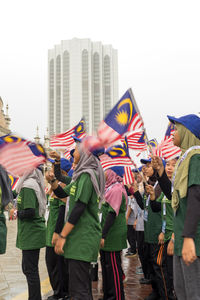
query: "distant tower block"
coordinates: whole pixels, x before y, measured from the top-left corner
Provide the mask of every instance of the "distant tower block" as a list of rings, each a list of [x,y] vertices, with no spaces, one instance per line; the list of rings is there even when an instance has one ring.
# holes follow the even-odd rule
[[[93,42],[89,39],[75,39],[61,41],[61,45],[56,45],[53,49],[49,50],[48,57],[48,125],[50,134],[63,132],[71,128],[80,121],[81,117],[85,117],[87,131],[91,133],[96,130],[100,122],[118,100],[118,58],[117,51],[110,45],[104,45],[100,42]]]

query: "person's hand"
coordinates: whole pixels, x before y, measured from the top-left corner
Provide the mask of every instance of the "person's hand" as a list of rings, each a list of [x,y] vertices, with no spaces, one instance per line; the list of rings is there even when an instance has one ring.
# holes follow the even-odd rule
[[[192,263],[197,259],[195,245],[194,240],[191,238],[187,238],[185,237],[184,239],[182,251],[182,258],[185,263],[185,264],[189,266]]]
[[[146,184],[145,189],[148,195],[149,193],[150,196],[150,200],[155,200],[155,192],[153,186],[149,185],[147,185]]]
[[[126,217],[126,224],[128,224],[128,221],[129,217],[127,215]]]
[[[58,238],[55,245],[54,250],[58,255],[59,253],[59,255],[64,253],[63,248],[66,241],[66,240],[62,238],[58,235]]]
[[[138,191],[138,185],[136,181],[136,179],[133,184],[134,193]]]
[[[14,218],[14,212],[15,212],[14,208],[11,208],[9,212],[9,216],[10,220],[13,220]]]
[[[167,250],[167,254],[170,256],[173,256],[174,254],[174,243],[171,239],[168,244]]]
[[[104,248],[105,241],[106,240],[102,238],[100,244],[100,248]]]
[[[50,151],[49,156],[54,159],[59,160],[60,160],[60,155],[55,151]]]
[[[58,234],[54,232],[52,238],[52,242],[51,242],[54,247],[59,237],[59,235]]]
[[[164,243],[164,234],[165,233],[161,232],[158,237],[158,244],[163,245]]]
[[[153,156],[151,160],[152,165],[153,169],[157,170],[158,173],[160,177],[161,177],[164,171],[164,167],[163,162],[161,158],[162,157],[157,156]]]
[[[133,227],[136,231],[137,220],[137,218],[134,222]]]

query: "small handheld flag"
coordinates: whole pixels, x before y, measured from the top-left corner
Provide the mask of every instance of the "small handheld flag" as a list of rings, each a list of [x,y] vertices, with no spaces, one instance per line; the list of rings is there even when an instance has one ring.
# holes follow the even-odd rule
[[[91,151],[97,148],[108,147],[117,140],[119,139],[127,132],[142,128],[143,124],[142,118],[140,116],[136,108],[136,104],[130,88],[122,97],[105,118],[100,124],[97,131],[97,137],[90,137],[86,138],[83,142],[83,146]]]
[[[85,137],[86,135],[85,119],[84,121],[83,117],[78,124],[76,126],[69,130],[64,133],[59,134],[51,137],[50,143],[50,147],[53,148],[68,148],[75,144],[74,140],[72,137],[72,136],[76,136],[76,137],[81,139]]]

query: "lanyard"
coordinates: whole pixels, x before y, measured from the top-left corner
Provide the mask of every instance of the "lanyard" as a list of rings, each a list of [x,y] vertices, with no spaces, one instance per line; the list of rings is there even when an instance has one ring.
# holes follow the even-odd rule
[[[165,195],[162,201],[163,207],[163,213],[162,228],[162,232],[165,233],[166,227],[166,197]]]
[[[148,219],[148,209],[150,201],[150,195],[149,195],[146,200],[144,212],[144,218],[143,216],[144,221],[146,221],[147,223]],[[154,186],[153,188],[155,189],[158,183],[158,181],[157,181]]]
[[[177,172],[178,169],[182,163],[186,158],[187,156],[190,152],[190,151],[198,149],[200,149],[200,146],[193,146],[189,148],[184,154],[179,161],[176,169],[173,175],[172,180],[172,186],[171,190],[173,194],[174,186],[175,179]]]

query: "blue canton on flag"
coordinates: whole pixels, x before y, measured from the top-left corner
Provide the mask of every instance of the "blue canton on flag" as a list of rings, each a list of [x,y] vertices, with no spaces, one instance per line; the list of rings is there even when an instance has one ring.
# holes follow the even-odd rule
[[[76,125],[74,131],[74,135],[78,138],[82,137],[84,133],[85,135],[86,131],[85,121],[83,117],[80,122]]]
[[[121,135],[128,131],[134,116],[137,114],[132,100],[129,91],[127,91],[106,117],[104,120],[104,122]]]

